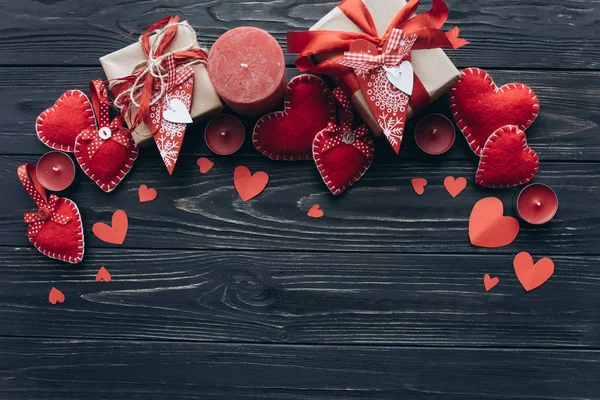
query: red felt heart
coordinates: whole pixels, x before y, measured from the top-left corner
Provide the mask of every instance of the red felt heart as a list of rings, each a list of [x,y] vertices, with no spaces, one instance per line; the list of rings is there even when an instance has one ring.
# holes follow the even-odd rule
[[[539,169],[539,159],[536,153],[527,144],[525,133],[516,126],[504,126],[495,131],[489,138],[483,149],[476,175],[476,183],[484,187],[501,188],[507,188],[525,184],[535,177]]]
[[[322,79],[316,76],[306,74],[295,77],[289,82],[286,93],[284,111],[275,112],[263,116],[256,124],[253,134],[253,142],[256,149],[269,158],[276,160],[309,160],[313,158],[312,149],[313,140],[318,132],[325,128],[329,122],[335,123],[336,112],[334,100],[330,90]]]
[[[82,92],[78,90],[70,90],[63,94],[55,103],[52,107],[46,110],[39,115],[36,122],[36,131],[40,140],[49,147],[58,150],[71,152],[74,150],[76,138],[84,129],[95,129],[95,123],[94,112],[87,96]]]
[[[524,131],[532,124],[539,112],[539,101],[533,91],[528,87],[520,83],[510,83],[498,88],[491,77],[483,70],[476,68],[468,68],[462,71],[461,79],[454,86],[451,90],[450,101],[454,119],[464,135],[471,148],[477,155],[481,155],[484,145],[491,134],[499,128],[506,125],[515,125]]]

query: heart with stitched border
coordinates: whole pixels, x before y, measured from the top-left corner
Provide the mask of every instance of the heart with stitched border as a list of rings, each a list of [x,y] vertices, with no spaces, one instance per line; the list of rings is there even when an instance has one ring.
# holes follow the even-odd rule
[[[461,72],[461,78],[450,90],[450,105],[454,119],[465,137],[472,151],[479,156],[491,134],[501,127],[507,125],[516,125],[522,130],[527,129],[537,117],[539,110],[539,101],[536,95],[529,87],[519,83],[511,83],[498,87],[488,73],[478,68],[467,68]]]
[[[539,168],[539,159],[537,154],[528,145],[524,131],[515,126],[508,125],[497,129],[488,139],[483,149],[476,175],[476,183],[481,186],[495,188],[508,188],[525,184],[527,183],[537,175]]]
[[[320,78],[314,75],[304,74],[294,78],[288,83],[285,99],[285,110],[264,115],[256,124],[253,133],[253,142],[256,149],[264,155],[274,160],[310,160],[313,156],[312,150],[313,140],[318,132],[326,128],[329,122],[335,123],[336,111],[334,99],[326,83]]]

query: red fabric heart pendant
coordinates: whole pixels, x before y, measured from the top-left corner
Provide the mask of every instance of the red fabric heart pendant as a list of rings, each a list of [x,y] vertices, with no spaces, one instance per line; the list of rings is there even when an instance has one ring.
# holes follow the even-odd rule
[[[372,139],[367,136],[368,130],[364,124],[353,130],[353,110],[350,99],[341,88],[336,88],[332,93],[341,105],[340,119],[340,126],[331,123],[317,134],[313,142],[313,155],[317,168],[329,190],[335,195],[340,194],[359,180],[364,174],[372,163],[374,151],[374,144]]]
[[[49,257],[71,263],[78,263],[82,261],[84,252],[84,241],[82,221],[77,205],[72,200],[52,195],[48,198],[45,190],[38,181],[34,164],[23,164],[18,169],[18,176],[24,188],[34,201],[38,208],[37,212],[28,212],[24,214],[24,221],[29,225],[27,235],[31,243],[43,254]]]
[[[120,116],[116,118],[111,122],[107,91],[103,81],[95,80],[90,83],[91,96],[94,112],[98,119],[98,129],[93,128],[83,130],[77,138],[75,145],[75,156],[83,171],[105,192],[109,192],[115,189],[132,167],[138,155],[138,149],[129,133],[123,126],[123,122]]]
[[[489,137],[483,149],[476,175],[476,183],[484,187],[501,188],[507,188],[522,185],[527,183],[537,175],[539,168],[539,159],[536,153],[527,144],[525,133],[516,126],[507,125],[498,129]]]
[[[467,68],[461,72],[461,78],[451,90],[450,95],[451,108],[454,119],[465,137],[470,147],[475,154],[480,155],[487,140],[494,131],[506,125],[514,125],[523,130],[527,129],[537,117],[539,110],[539,101],[534,92],[528,87],[520,83],[510,83],[498,88],[491,77],[483,70],[476,68]]]
[[[69,90],[60,97],[52,107],[42,112],[38,117],[36,121],[36,131],[40,140],[49,147],[58,150],[73,152],[76,138],[84,129],[91,129],[95,128],[95,122],[93,110],[87,96],[82,92],[78,90]]]
[[[253,134],[253,142],[256,149],[264,155],[274,160],[309,160],[313,158],[312,147],[313,141],[317,133],[327,127],[328,122],[335,123],[335,105],[333,97],[328,87],[322,79],[314,75],[298,75],[289,82],[286,93],[284,111],[275,112],[263,116],[256,124]]]

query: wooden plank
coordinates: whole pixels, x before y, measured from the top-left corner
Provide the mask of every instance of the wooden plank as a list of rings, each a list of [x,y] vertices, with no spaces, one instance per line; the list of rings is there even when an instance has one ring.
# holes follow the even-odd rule
[[[286,50],[285,33],[289,30],[305,30],[336,5],[337,1],[308,0],[300,2],[289,0],[274,1],[270,0],[247,1],[227,0],[218,1],[204,0],[191,3],[186,0],[172,0],[167,7],[157,6],[154,2],[115,0],[99,2],[94,0],[65,0],[58,2],[41,2],[34,0],[25,0],[1,5],[5,23],[0,33],[0,62],[4,65],[54,65],[59,64],[96,65],[99,57],[123,47],[135,40],[137,33],[127,39],[126,34],[170,14],[180,14],[197,28],[199,41],[208,48],[221,34],[234,27],[247,25],[258,26],[272,33]],[[450,12],[447,28],[459,25],[462,35],[472,43],[457,51],[447,51],[454,62],[461,67],[476,66],[484,68],[600,69],[600,43],[597,39],[594,27],[600,19],[600,5],[597,1],[559,0],[546,0],[542,6],[537,1],[499,0],[462,1],[448,0]],[[420,11],[429,9],[431,2],[427,1],[421,6]],[[286,58],[289,66],[293,63],[294,55],[288,54]]]
[[[491,399],[530,399],[551,400],[595,398],[600,390],[600,354],[596,351],[577,352],[572,351],[487,350],[345,346],[281,346],[151,342],[92,341],[65,340],[42,341],[2,339],[0,343],[6,349],[0,361],[3,384],[0,388],[3,397],[13,399],[138,399],[217,399],[262,398],[293,399],[456,399],[472,400]]]
[[[10,249],[0,247],[0,312],[2,316],[0,336],[71,338],[216,341],[227,342],[429,345],[441,346],[598,348],[600,344],[600,323],[597,318],[600,295],[600,257],[553,256],[556,272],[545,285],[529,293],[525,292],[515,277],[512,265],[513,255],[442,255],[375,253],[185,251],[89,249],[83,264],[73,267],[60,266],[30,248]],[[46,300],[53,285],[67,296],[64,304],[52,305]],[[489,292],[484,292],[483,277],[486,273],[499,277],[501,283]],[[110,283],[94,282],[99,266],[105,266],[113,276]],[[545,253],[533,253],[536,260]]]
[[[556,190],[561,201],[559,213],[551,223],[541,226],[523,226],[518,238],[511,246],[493,250],[475,248],[468,243],[468,219],[473,205],[481,198],[492,195],[503,199],[507,215],[513,215],[512,200],[518,189],[496,190],[480,188],[473,183],[477,162],[404,162],[400,159],[394,162],[377,161],[358,184],[338,198],[328,192],[312,162],[274,162],[263,157],[227,157],[216,159],[217,165],[206,175],[199,174],[195,156],[181,159],[174,176],[169,177],[157,154],[139,159],[132,172],[116,191],[106,195],[86,177],[66,195],[77,202],[82,212],[88,247],[106,246],[90,233],[93,222],[108,221],[115,209],[124,209],[129,214],[130,228],[124,246],[136,248],[263,250],[282,250],[369,251],[486,254],[491,252],[510,253],[523,250],[545,254],[597,254],[600,243],[600,210],[596,207],[600,167],[599,163],[543,163],[537,181],[549,184]],[[32,157],[1,156],[0,175],[4,192],[10,194],[0,205],[0,243],[11,246],[28,246],[22,215],[34,206],[16,178],[16,167]],[[270,175],[270,181],[264,193],[249,202],[243,203],[232,185],[233,170],[240,164],[247,165],[251,171],[264,170]],[[442,186],[447,175],[468,177],[468,188],[454,200]],[[136,192],[141,183],[158,189],[158,198],[150,203],[140,204]],[[430,181],[424,196],[420,197],[413,192],[410,179],[423,176]],[[320,204],[327,216],[317,220],[306,217],[306,211],[316,203]]]
[[[527,72],[498,70],[491,72],[499,84],[518,81],[528,84],[534,89],[541,101],[541,113],[538,119],[528,131],[529,144],[538,152],[542,160],[600,161],[600,143],[597,139],[600,129],[597,124],[600,119],[600,89],[596,83],[600,78],[600,72]],[[0,138],[3,142],[0,154],[41,154],[48,150],[35,136],[35,121],[40,112],[49,107],[65,91],[74,87],[88,92],[89,80],[104,77],[100,68],[48,68],[29,68],[25,70],[10,68],[0,68],[0,107],[3,111],[3,126],[0,130]],[[201,123],[188,130],[183,154],[198,156],[203,155],[212,155],[206,146],[203,136],[205,125]],[[415,146],[412,134],[416,117],[408,126],[399,160],[416,158],[432,160],[436,157],[427,157]],[[460,132],[453,149],[441,159],[458,159],[475,160]],[[377,158],[398,159],[385,142],[378,143]],[[449,114],[447,99],[443,98],[425,111]],[[249,139],[240,154],[260,156]],[[247,133],[252,131],[256,119],[247,119],[246,124]],[[298,70],[288,69],[290,76],[298,75]],[[27,79],[22,79],[25,72]]]

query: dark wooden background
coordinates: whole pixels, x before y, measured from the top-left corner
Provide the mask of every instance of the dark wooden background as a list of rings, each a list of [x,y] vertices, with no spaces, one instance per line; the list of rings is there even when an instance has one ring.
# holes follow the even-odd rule
[[[169,14],[179,14],[197,27],[200,41],[208,46],[227,29],[250,24],[270,31],[285,48],[285,31],[308,28],[337,3],[314,0],[183,0],[161,1],[121,0],[0,0],[0,186],[0,399],[171,399],[210,398],[353,399],[600,399],[600,198],[600,1],[592,0],[450,0],[449,26],[459,25],[471,45],[449,54],[459,68],[475,66],[487,69],[499,84],[517,80],[531,86],[541,100],[541,114],[527,136],[543,162],[537,181],[551,185],[560,197],[560,212],[550,224],[540,227],[524,226],[514,245],[494,250],[472,248],[467,239],[468,214],[476,200],[492,194],[501,197],[510,215],[514,190],[492,191],[474,186],[476,160],[460,137],[448,155],[425,158],[407,133],[400,157],[393,156],[385,143],[378,142],[374,165],[356,186],[337,199],[328,193],[311,162],[285,163],[268,161],[248,144],[237,156],[213,157],[202,140],[203,124],[190,129],[174,176],[169,177],[155,149],[144,149],[131,174],[114,193],[104,194],[86,177],[68,194],[82,210],[87,245],[84,263],[73,267],[45,258],[29,245],[21,215],[34,207],[16,179],[17,165],[35,161],[48,149],[35,137],[34,118],[68,88],[86,89],[90,79],[104,77],[97,58],[132,42],[122,35]],[[556,263],[555,275],[544,286],[526,294],[513,274],[512,259],[518,251],[529,251],[535,259],[550,255]],[[232,169],[241,164],[269,173],[271,180],[263,195],[243,204],[232,186]],[[90,233],[93,222],[108,221],[117,207],[128,211],[130,231],[122,247],[102,243]],[[452,200],[441,184],[446,175],[467,176],[469,188]],[[141,205],[136,198],[140,183],[158,188],[158,200]],[[416,197],[409,182],[412,177],[426,177],[430,182],[423,197]],[[46,298],[52,285],[66,293],[66,303],[52,306]],[[199,174],[196,159],[208,155],[217,164],[207,175]],[[486,294],[481,280],[485,273],[500,277],[500,285]],[[316,221],[304,215],[314,203],[320,203],[327,216]],[[111,283],[95,283],[94,276],[101,265],[114,276]],[[448,112],[445,98],[429,109]],[[290,75],[296,74],[292,55],[286,55]]]

